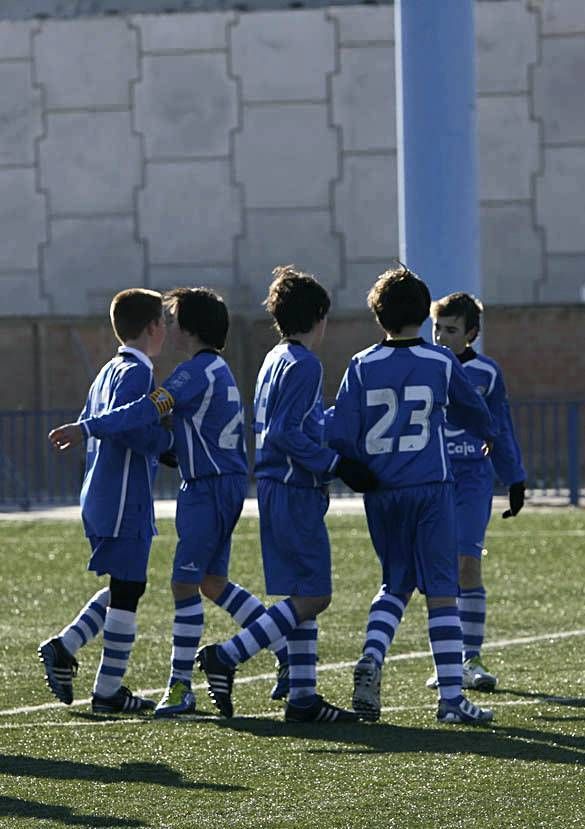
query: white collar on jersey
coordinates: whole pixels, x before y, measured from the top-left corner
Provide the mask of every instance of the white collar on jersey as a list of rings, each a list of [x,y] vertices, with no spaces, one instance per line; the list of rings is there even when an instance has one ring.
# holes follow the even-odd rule
[[[152,372],[153,369],[153,364],[149,357],[143,352],[137,349],[125,345],[118,347],[118,354],[128,353],[133,355],[143,362]]]

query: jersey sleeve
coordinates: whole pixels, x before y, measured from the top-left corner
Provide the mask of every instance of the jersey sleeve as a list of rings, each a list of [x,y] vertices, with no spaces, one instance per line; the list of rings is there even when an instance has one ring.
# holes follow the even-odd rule
[[[359,380],[357,366],[352,359],[342,379],[336,398],[335,405],[329,410],[330,414],[326,421],[326,436],[330,446],[344,456],[354,459],[359,460],[359,450],[358,443],[362,428],[361,401],[361,384]]]
[[[116,389],[111,408],[107,413],[85,419],[80,422],[89,435],[101,438],[115,435],[158,423],[159,418],[171,412],[175,406],[192,398],[202,391],[206,384],[204,372],[189,372],[183,363],[157,388],[149,394],[144,394],[144,385],[140,380],[140,373],[127,370]]]
[[[498,428],[498,433],[494,441],[490,456],[496,475],[506,487],[513,483],[524,481],[527,476],[523,466],[520,448],[516,438],[504,381],[499,368],[492,392],[485,399]]]
[[[321,395],[322,370],[318,361],[302,360],[290,365],[283,374],[279,392],[268,426],[266,437],[283,452],[302,467],[318,475],[322,475],[333,470],[338,460],[338,454],[328,447],[319,445],[308,437],[303,431],[303,421],[316,404]]]
[[[447,419],[450,424],[469,431],[472,435],[480,439],[493,441],[496,436],[498,428],[484,400],[475,390],[467,378],[458,360],[452,359],[452,367],[448,389],[449,401],[447,413]]]

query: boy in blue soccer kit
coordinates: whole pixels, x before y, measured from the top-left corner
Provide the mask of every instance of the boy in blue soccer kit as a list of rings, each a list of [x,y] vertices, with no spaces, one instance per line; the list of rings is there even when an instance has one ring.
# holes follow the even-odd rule
[[[458,602],[463,633],[464,662],[463,667],[463,688],[490,691],[496,687],[497,679],[481,662],[481,649],[484,638],[486,611],[486,593],[483,583],[481,565],[485,535],[491,512],[494,471],[509,491],[509,508],[504,514],[505,518],[516,515],[524,504],[525,476],[520,450],[515,436],[501,370],[495,361],[476,352],[471,346],[480,332],[482,305],[476,298],[461,291],[444,297],[431,305],[434,342],[447,347],[455,354],[471,384],[484,399],[499,430],[488,458],[482,450],[481,441],[463,429],[458,429],[449,424],[446,429],[447,449],[454,476],[459,564],[460,593]],[[427,684],[433,688],[437,677],[431,677]]]
[[[103,629],[103,651],[93,690],[92,709],[99,713],[133,713],[154,709],[154,702],[134,695],[122,683],[136,634],[136,613],[139,600],[144,593],[150,548],[155,529],[152,499],[152,483],[159,457],[171,448],[173,437],[169,431],[157,425],[134,430],[114,439],[89,438],[87,442],[85,473],[80,499],[83,524],[92,551],[88,569],[99,575],[110,575],[110,586],[97,592],[74,621],[57,636],[40,644],[38,654],[45,667],[47,684],[58,699],[69,705],[73,699],[72,681],[77,669],[76,652]],[[161,294],[145,289],[129,289],[116,295],[111,304],[110,313],[113,330],[121,345],[116,356],[104,366],[91,386],[81,419],[95,416],[136,399],[154,388],[151,357],[160,355],[166,332]]]
[[[425,594],[428,612],[429,635],[438,678],[439,701],[437,719],[441,722],[482,723],[492,719],[492,712],[473,705],[462,696],[462,631],[457,608],[458,580],[452,474],[444,439],[445,409],[449,407],[450,420],[484,440],[494,437],[494,424],[487,408],[470,384],[450,350],[428,344],[419,335],[419,328],[429,315],[430,295],[426,284],[404,267],[382,274],[372,288],[367,301],[385,333],[385,340],[353,356],[340,386],[333,412],[328,417],[329,445],[346,455],[367,464],[379,481],[379,487],[364,497],[368,526],[374,547],[382,567],[382,587],[371,604],[363,653],[354,670],[353,706],[365,719],[378,720],[380,715],[380,684],[383,662],[414,588]]]
[[[174,453],[177,457],[182,479],[177,499],[176,526],[178,538],[171,583],[175,606],[170,674],[167,688],[155,711],[155,717],[171,717],[192,713],[196,708],[191,683],[195,656],[203,630],[204,616],[201,592],[229,613],[242,627],[250,624],[266,610],[258,598],[227,578],[232,533],[241,512],[248,485],[248,471],[244,434],[244,416],[238,388],[230,369],[221,355],[229,328],[228,311],[222,299],[207,288],[178,288],[165,294],[170,338],[176,349],[194,355],[178,365],[171,375],[152,393],[125,407],[82,420],[80,425],[91,437],[124,434],[140,425],[150,424],[173,411]],[[80,428],[62,427],[59,440],[74,440]],[[287,660],[285,642],[275,642],[273,648],[281,664]],[[280,689],[273,689],[273,698],[277,698]]]
[[[323,445],[324,419],[322,396],[322,365],[312,350],[320,344],[324,333],[330,301],[326,290],[312,277],[290,266],[276,268],[265,305],[274,318],[282,339],[267,355],[258,375],[254,402],[256,446],[256,473],[262,554],[267,593],[289,597],[274,604],[248,628],[228,641],[202,648],[197,657],[198,664],[207,676],[210,695],[221,712],[228,717],[233,713],[231,694],[235,667],[283,636],[287,641],[290,688],[284,719],[295,722],[330,722],[356,720],[356,714],[330,704],[316,693],[317,615],[328,607],[331,597],[331,572],[330,549],[324,518],[328,505],[324,484],[336,474],[358,490],[375,485],[375,479],[361,464],[348,461]]]

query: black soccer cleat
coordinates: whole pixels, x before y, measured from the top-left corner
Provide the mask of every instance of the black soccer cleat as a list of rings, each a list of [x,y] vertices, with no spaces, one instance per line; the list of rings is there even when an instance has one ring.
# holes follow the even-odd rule
[[[354,711],[340,708],[335,706],[324,700],[322,696],[316,695],[314,703],[309,706],[297,706],[289,702],[286,707],[285,712],[285,721],[301,723],[310,722],[355,722],[359,720],[359,715]]]
[[[208,686],[207,693],[222,715],[228,718],[233,715],[233,706],[231,698],[234,677],[236,669],[228,666],[220,659],[217,653],[218,646],[214,644],[203,647],[197,652],[196,661],[200,670],[206,674]]]
[[[154,710],[156,706],[156,702],[133,694],[127,687],[121,686],[119,690],[113,695],[108,697],[103,697],[93,693],[91,705],[93,713],[102,714],[141,714]]]
[[[276,681],[271,690],[270,697],[274,701],[286,698],[289,694],[290,680],[290,671],[288,662],[282,662],[277,665]]]
[[[78,661],[66,649],[58,637],[41,642],[37,650],[38,656],[45,669],[45,680],[52,693],[62,702],[67,705],[71,705],[74,697],[73,690],[73,678],[77,676],[78,668]]]

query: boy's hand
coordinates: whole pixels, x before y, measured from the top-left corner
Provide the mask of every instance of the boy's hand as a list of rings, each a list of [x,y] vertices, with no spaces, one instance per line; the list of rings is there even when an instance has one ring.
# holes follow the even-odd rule
[[[510,508],[501,514],[504,519],[516,516],[524,506],[525,498],[525,482],[523,481],[512,483],[509,489],[509,500]]]
[[[83,439],[83,431],[81,426],[76,423],[71,423],[62,425],[50,431],[48,437],[53,447],[61,451],[67,450],[81,443]]]
[[[368,467],[364,464],[358,461],[340,456],[340,459],[334,471],[335,474],[355,492],[366,492],[376,489],[378,485],[378,480]]]

